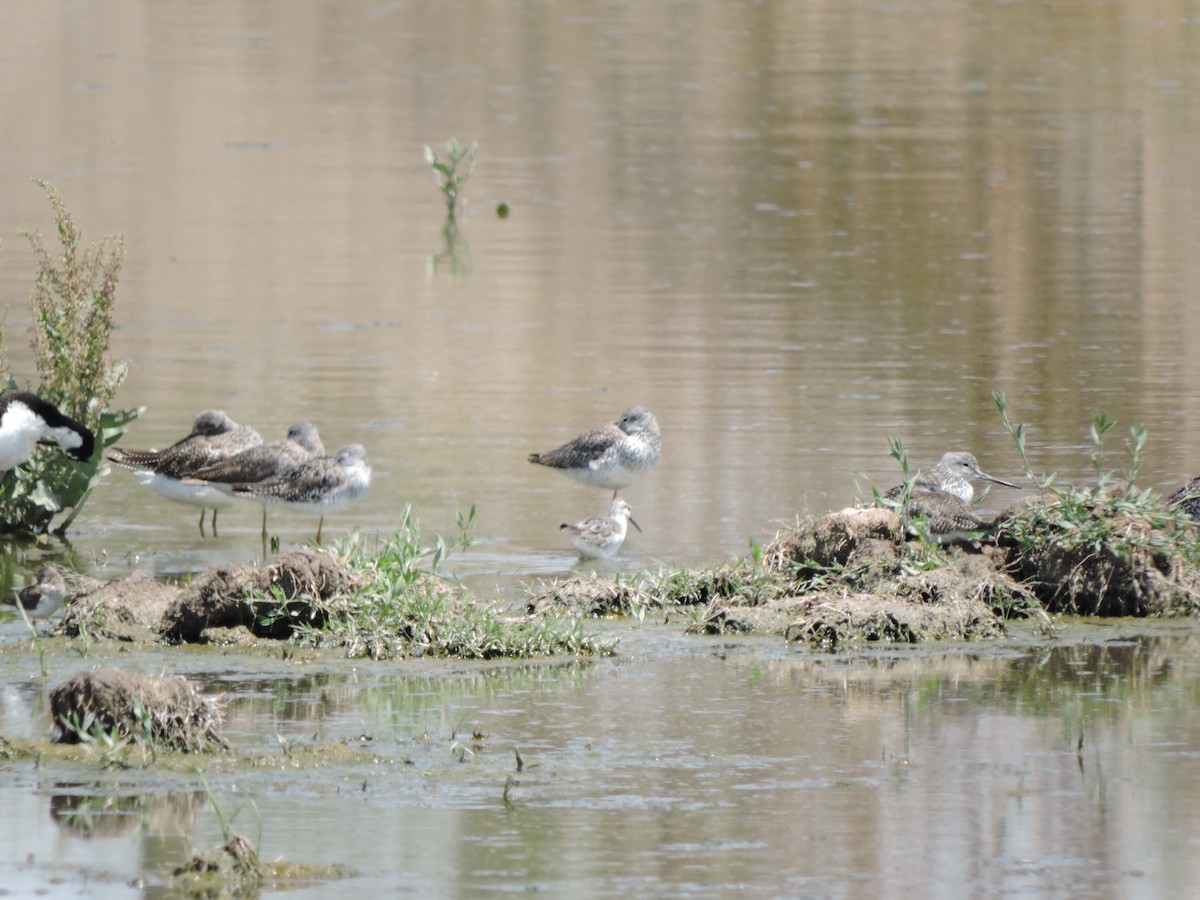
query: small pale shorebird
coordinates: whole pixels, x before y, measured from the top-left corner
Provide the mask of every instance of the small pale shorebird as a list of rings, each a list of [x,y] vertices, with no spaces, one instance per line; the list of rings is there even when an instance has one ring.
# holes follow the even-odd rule
[[[938,463],[926,472],[919,472],[913,481],[910,491],[944,491],[969,504],[974,498],[973,480],[984,480],[1014,488],[1019,486],[982,472],[973,454],[965,452],[947,452]],[[901,498],[906,486],[902,483],[889,489],[883,495],[888,499],[895,500]]]
[[[189,434],[165,449],[141,451],[116,448],[108,455],[111,461],[134,472],[140,482],[169,500],[202,508],[199,523],[201,535],[205,535],[204,522],[206,511],[211,508],[213,536],[217,537],[217,510],[232,503],[230,494],[204,482],[186,483],[184,479],[201,469],[263,442],[261,436],[253,429],[236,423],[221,410],[205,410],[198,415]]]
[[[640,528],[632,517],[630,504],[621,499],[614,499],[606,516],[596,516],[587,518],[574,525],[563,523],[560,529],[566,532],[570,542],[580,553],[582,557],[608,559],[616,553],[622,545],[627,533],[627,523],[631,523],[641,532]]]
[[[614,500],[619,489],[631,484],[647,472],[659,461],[661,450],[659,426],[653,414],[643,406],[636,406],[624,411],[616,421],[581,435],[559,448],[543,453],[531,453],[528,458],[533,463],[559,469],[569,476],[592,486],[613,489]]]
[[[268,502],[278,502],[297,510],[320,516],[316,539],[320,543],[324,515],[341,508],[359,497],[370,485],[371,467],[362,444],[353,444],[342,448],[333,456],[315,456],[279,476],[257,483],[238,483],[231,485],[234,493]]]
[[[30,619],[46,619],[62,607],[67,591],[67,584],[61,572],[53,565],[44,565],[38,572],[35,581],[23,588],[17,593],[0,599],[0,605],[23,608]]]
[[[920,472],[911,482],[894,486],[885,492],[884,497],[892,501],[906,500],[900,515],[906,520],[924,519],[927,535],[942,543],[977,537],[979,533],[988,529],[990,524],[975,514],[970,504],[974,497],[973,480],[980,479],[1015,488],[1019,486],[982,472],[973,454],[962,452],[948,452],[927,472]]]
[[[257,445],[197,470],[183,480],[186,485],[206,483],[227,494],[232,494],[234,484],[255,484],[279,477],[311,459],[326,454],[315,425],[309,422],[301,422],[289,427],[286,439]],[[266,540],[267,506],[263,499],[262,537]]]
[[[39,444],[54,440],[68,457],[76,461],[88,461],[94,453],[94,435],[86,426],[61,412],[56,406],[27,391],[0,392],[0,472],[15,468],[27,461],[34,455]]]

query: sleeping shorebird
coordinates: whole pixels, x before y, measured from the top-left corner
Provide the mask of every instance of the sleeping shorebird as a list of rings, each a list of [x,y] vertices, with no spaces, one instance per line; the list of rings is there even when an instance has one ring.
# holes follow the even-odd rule
[[[67,584],[61,572],[53,565],[44,565],[39,569],[35,581],[23,588],[17,593],[0,599],[0,605],[15,607],[20,606],[31,620],[48,618],[62,606],[67,592]]]
[[[86,426],[64,414],[54,405],[25,390],[0,393],[0,473],[16,467],[31,459],[40,443],[48,443],[51,438],[74,461],[87,461],[94,453],[94,435]]]
[[[278,502],[298,510],[320,516],[316,539],[320,543],[324,516],[358,498],[370,485],[371,468],[362,444],[352,444],[342,448],[333,456],[315,456],[279,476],[257,483],[236,483],[231,486],[234,493],[268,502]]]
[[[233,494],[233,484],[254,484],[280,477],[311,459],[326,454],[316,426],[308,422],[301,422],[289,427],[286,439],[250,447],[208,466],[198,469],[183,480],[185,484],[206,483],[227,494]],[[262,538],[266,541],[267,505],[263,499]]]
[[[213,509],[212,521],[213,535],[217,536],[217,509],[233,502],[229,494],[205,482],[187,483],[183,480],[196,471],[263,442],[261,436],[251,428],[237,424],[221,410],[206,410],[198,415],[189,434],[165,449],[141,451],[116,448],[108,455],[111,461],[134,472],[140,482],[169,500],[202,508],[198,527],[203,537],[205,512]]]
[[[586,558],[610,559],[622,545],[627,533],[627,523],[631,523],[641,532],[640,526],[632,519],[630,504],[621,499],[614,499],[607,516],[596,516],[587,518],[574,525],[563,523],[560,530],[565,531],[571,544]]]
[[[653,414],[645,407],[637,406],[628,409],[614,422],[581,435],[559,448],[543,453],[531,453],[528,458],[533,463],[559,469],[569,476],[592,486],[612,488],[614,500],[620,488],[630,485],[648,471],[659,461],[661,450],[659,426]]]

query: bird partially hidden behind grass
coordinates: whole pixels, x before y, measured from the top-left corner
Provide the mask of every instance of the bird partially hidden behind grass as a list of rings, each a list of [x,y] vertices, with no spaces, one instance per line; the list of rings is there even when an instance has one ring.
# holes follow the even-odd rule
[[[627,531],[627,523],[631,523],[641,532],[640,526],[633,520],[630,505],[620,498],[613,500],[607,516],[597,516],[589,517],[573,525],[565,523],[559,529],[566,532],[568,539],[584,558],[611,559],[623,544]]]
[[[45,619],[57,612],[62,606],[67,594],[67,585],[63,575],[55,566],[47,564],[40,568],[34,582],[26,586],[15,594],[0,598],[0,605],[15,608],[19,605],[31,620]]]
[[[268,502],[277,502],[298,510],[320,516],[315,542],[320,543],[324,516],[358,498],[370,486],[371,468],[362,444],[353,444],[342,448],[331,456],[317,456],[276,477],[257,483],[239,483],[231,485],[234,493]]]
[[[1167,497],[1167,506],[1179,508],[1194,520],[1200,522],[1200,475]]]
[[[659,461],[661,454],[661,441],[658,423],[653,414],[644,406],[636,406],[624,411],[616,421],[585,433],[556,449],[542,453],[531,453],[528,458],[531,463],[558,469],[573,478],[589,485],[613,489],[614,500],[619,489],[631,484],[647,472]]]
[[[199,523],[201,535],[205,535],[204,522],[206,511],[212,509],[212,534],[217,537],[217,510],[232,503],[229,493],[204,482],[184,482],[193,473],[251,447],[262,444],[262,438],[253,428],[237,424],[222,410],[205,410],[196,417],[190,433],[163,450],[130,450],[114,447],[108,458],[116,464],[132,471],[142,484],[169,500],[202,508]]]
[[[919,531],[913,525],[914,520],[923,520],[925,535],[941,543],[948,543],[958,540],[973,540],[992,525],[977,515],[970,504],[974,497],[973,480],[985,480],[1015,488],[1019,486],[983,472],[972,454],[964,452],[948,452],[927,472],[920,472],[909,482],[893,486],[882,495],[890,501],[903,501],[903,508],[899,511],[911,534]]]
[[[316,426],[309,422],[299,422],[290,427],[284,440],[265,443],[248,448],[208,466],[199,469],[183,480],[185,484],[206,483],[231,495],[235,484],[256,484],[280,477],[313,458],[326,455]],[[267,538],[267,501],[258,497],[263,504],[262,540]]]

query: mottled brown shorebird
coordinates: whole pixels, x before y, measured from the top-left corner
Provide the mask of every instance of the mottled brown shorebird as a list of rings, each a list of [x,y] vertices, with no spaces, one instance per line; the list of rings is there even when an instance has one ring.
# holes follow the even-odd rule
[[[910,523],[915,519],[923,519],[925,530],[929,537],[943,543],[974,538],[981,532],[991,527],[991,523],[977,516],[970,505],[974,497],[973,480],[980,479],[1015,488],[1019,486],[983,472],[972,454],[964,452],[948,452],[927,472],[920,472],[911,482],[894,486],[885,492],[884,497],[894,501],[905,500],[901,518]]]
[[[212,521],[213,535],[217,536],[217,509],[233,502],[229,494],[204,482],[185,483],[184,479],[201,469],[248,448],[262,444],[262,437],[249,426],[238,425],[222,410],[206,410],[198,415],[189,434],[163,450],[129,450],[115,447],[108,457],[111,461],[134,472],[140,482],[169,500],[202,508],[198,527],[203,537],[205,512],[213,509]]]

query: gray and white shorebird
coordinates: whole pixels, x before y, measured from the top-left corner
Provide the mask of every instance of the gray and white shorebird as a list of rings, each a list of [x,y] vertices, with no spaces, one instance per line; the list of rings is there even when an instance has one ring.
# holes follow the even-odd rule
[[[36,452],[38,445],[53,441],[74,461],[85,461],[90,459],[94,451],[94,433],[83,424],[61,412],[55,405],[26,390],[0,393],[0,473],[16,467],[28,461]]]
[[[189,434],[163,450],[129,450],[117,448],[110,452],[109,459],[116,464],[134,472],[140,482],[168,500],[202,508],[198,527],[203,537],[205,513],[211,508],[213,536],[217,536],[217,510],[234,502],[229,493],[206,482],[184,481],[197,471],[254,446],[262,445],[262,438],[253,428],[237,424],[222,410],[205,410],[197,416]]]
[[[883,496],[891,501],[906,500],[901,514],[905,520],[924,519],[927,536],[944,543],[977,537],[979,533],[992,526],[975,513],[971,505],[974,495],[973,480],[984,480],[1015,488],[1019,486],[983,472],[972,454],[965,452],[950,452],[943,455],[938,463],[926,472],[919,472],[910,484],[903,483],[888,489]]]
[[[613,500],[607,516],[597,516],[589,517],[573,525],[564,523],[561,527],[574,547],[586,558],[611,559],[622,545],[627,533],[627,523],[631,523],[641,532],[640,526],[633,520],[630,505],[620,498]]]
[[[530,453],[529,462],[561,470],[569,476],[588,485],[612,489],[615,499],[619,490],[631,484],[651,469],[659,460],[661,453],[661,441],[659,427],[654,415],[644,406],[636,406],[624,411],[616,421],[583,434],[558,448],[544,453]]]
[[[268,502],[280,503],[300,511],[320,516],[316,539],[320,543],[324,516],[345,506],[360,496],[370,485],[371,467],[362,444],[352,444],[338,450],[336,454],[313,457],[281,475],[256,483],[239,483],[231,485],[234,493]]]
[[[23,608],[30,619],[46,619],[61,608],[67,593],[67,584],[61,572],[52,565],[44,565],[39,569],[35,581],[14,594],[0,599],[0,605]]]
[[[183,480],[185,484],[206,483],[223,492],[232,495],[234,484],[255,484],[280,477],[313,458],[326,455],[316,426],[309,422],[299,422],[290,427],[284,440],[260,444],[246,449],[195,471]],[[262,536],[265,541],[267,532],[267,502],[258,497],[263,505]]]
[[[1019,486],[983,472],[973,454],[966,452],[949,452],[944,454],[940,461],[927,471],[919,472],[912,483],[910,493],[920,490],[929,491],[944,491],[969,504],[974,498],[974,489],[971,481],[984,480],[1014,488]],[[884,495],[888,499],[895,500],[901,498],[906,486],[903,482],[887,490]]]

